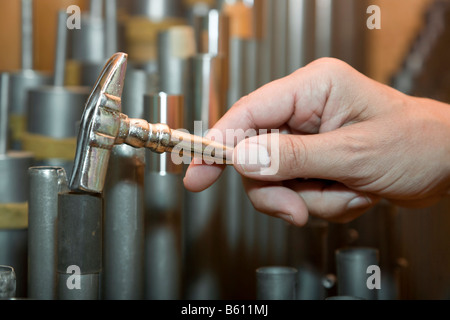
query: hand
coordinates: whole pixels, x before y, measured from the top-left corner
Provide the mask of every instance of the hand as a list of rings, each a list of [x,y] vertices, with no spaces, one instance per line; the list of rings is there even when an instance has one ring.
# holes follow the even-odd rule
[[[436,101],[408,96],[366,77],[339,60],[327,58],[316,61],[286,77],[268,84],[238,101],[214,127],[225,136],[225,129],[280,129],[291,134],[279,134],[278,145],[274,147],[269,136],[257,136],[240,141],[234,151],[234,167],[243,176],[246,191],[255,208],[264,213],[282,218],[300,227],[307,222],[309,214],[331,221],[344,223],[355,219],[383,198],[402,206],[427,206],[449,194],[450,186],[450,106]],[[185,188],[195,192],[202,191],[214,183],[225,167],[216,165],[211,166],[190,164],[184,180]],[[239,164],[238,160],[248,150],[259,154],[261,159],[267,158],[268,162],[261,161],[262,165]],[[266,163],[280,169],[273,175],[262,175]]]

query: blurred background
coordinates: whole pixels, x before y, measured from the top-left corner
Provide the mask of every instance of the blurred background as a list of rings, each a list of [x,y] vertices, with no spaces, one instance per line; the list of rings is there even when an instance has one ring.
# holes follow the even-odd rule
[[[153,122],[161,121],[161,103],[154,102],[158,92],[183,97],[183,117],[173,124],[190,130],[194,120],[203,121],[203,129],[208,129],[241,97],[271,81],[284,76],[320,57],[335,57],[345,61],[367,76],[411,95],[434,98],[450,104],[450,1],[440,0],[176,0],[40,0],[30,1],[32,22],[28,34],[24,25],[24,1],[0,0],[0,72],[11,74],[7,102],[9,113],[7,149],[28,153],[28,161],[0,166],[0,221],[0,265],[15,265],[18,275],[18,295],[27,297],[27,220],[18,226],[2,216],[10,214],[10,205],[28,202],[28,179],[24,173],[29,166],[44,165],[61,166],[70,174],[76,130],[86,98],[107,59],[116,51],[129,53],[127,80],[123,100],[123,113]],[[338,250],[344,248],[375,249],[382,274],[382,289],[367,299],[450,299],[450,200],[446,199],[428,209],[401,209],[385,202],[351,223],[339,225],[313,219],[303,228],[296,228],[255,211],[244,194],[239,177],[229,167],[215,188],[195,196],[182,188],[183,168],[168,168],[159,164],[168,160],[148,154],[126,156],[135,161],[126,169],[134,172],[136,187],[132,199],[119,197],[116,201],[133,202],[143,227],[113,234],[104,225],[104,246],[109,247],[109,236],[128,239],[131,233],[139,237],[132,251],[143,258],[128,262],[123,252],[131,247],[111,248],[111,260],[139,270],[141,277],[120,285],[103,280],[102,298],[117,299],[254,299],[259,295],[255,270],[265,266],[289,266],[297,269],[296,299],[313,300],[351,293],[339,289],[351,276],[351,268],[338,272]],[[58,36],[58,13],[73,5],[80,7],[80,29],[67,30]],[[366,22],[373,13],[366,13],[369,5],[377,5],[381,11],[381,29],[368,29]],[[33,85],[14,74],[27,69],[47,75]],[[77,91],[61,97],[40,88],[43,84]],[[121,155],[110,169],[122,172]],[[63,19],[75,18],[76,11],[70,11]],[[140,168],[136,161],[145,158],[145,169]],[[71,101],[75,106],[62,110],[66,101]],[[110,216],[106,209],[116,205],[105,205],[105,219]],[[103,277],[107,278],[107,263],[105,259]],[[64,123],[67,131],[53,124]]]

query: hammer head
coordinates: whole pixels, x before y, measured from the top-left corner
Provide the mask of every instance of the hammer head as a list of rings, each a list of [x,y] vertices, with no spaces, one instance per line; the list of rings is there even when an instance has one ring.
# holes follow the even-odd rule
[[[87,101],[81,121],[77,142],[77,146],[73,169],[69,185],[70,189],[74,191],[97,193],[102,193],[111,151],[119,134],[122,115],[121,112],[121,98],[125,77],[127,62],[127,54],[123,53],[116,53],[106,63]]]

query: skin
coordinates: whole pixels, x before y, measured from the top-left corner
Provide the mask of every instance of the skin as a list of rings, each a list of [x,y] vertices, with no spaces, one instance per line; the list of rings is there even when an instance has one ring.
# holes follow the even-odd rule
[[[449,195],[450,185],[450,105],[432,100],[408,96],[364,76],[345,63],[336,59],[324,58],[314,62],[286,77],[270,83],[239,100],[213,128],[224,136],[227,129],[281,129],[283,134],[278,136],[279,146],[272,145],[271,140],[258,136],[239,141],[234,150],[234,167],[242,175],[246,191],[254,207],[261,212],[281,218],[297,226],[304,226],[311,215],[333,222],[346,223],[361,215],[382,199],[386,199],[399,206],[412,207],[428,206]],[[224,170],[224,166],[197,164],[192,163],[187,170],[184,182],[186,189],[195,192],[202,191],[213,184]],[[239,155],[248,149],[261,155],[270,156],[270,165],[280,169],[273,175],[260,174],[265,165],[239,163]],[[212,132],[210,138],[216,138]]]

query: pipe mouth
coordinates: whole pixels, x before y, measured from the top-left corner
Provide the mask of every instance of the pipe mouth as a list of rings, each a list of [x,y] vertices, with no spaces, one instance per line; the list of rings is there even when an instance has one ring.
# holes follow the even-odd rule
[[[34,167],[28,168],[33,171],[51,171],[49,172],[63,170],[63,168],[62,167],[54,166],[38,166]]]
[[[298,273],[297,269],[292,267],[278,266],[270,266],[266,267],[261,267],[256,270],[257,275],[290,275]]]
[[[15,273],[15,271],[13,267],[4,265],[0,265],[0,274],[4,274],[8,275],[6,274],[11,274]]]
[[[356,247],[352,248],[344,248],[336,250],[336,256],[345,259],[357,260],[362,259],[373,258],[377,258],[379,253],[378,249],[369,247]]]

